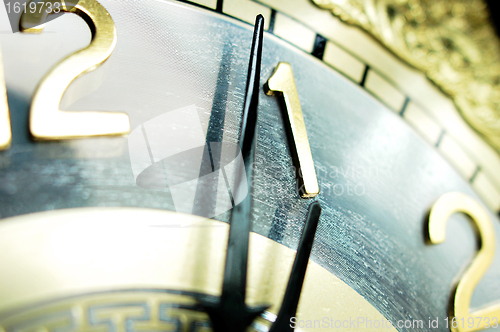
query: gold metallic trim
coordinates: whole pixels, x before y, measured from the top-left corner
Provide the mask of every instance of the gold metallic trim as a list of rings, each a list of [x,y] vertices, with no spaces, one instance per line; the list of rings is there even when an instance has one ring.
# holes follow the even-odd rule
[[[452,98],[465,119],[500,153],[500,42],[489,20],[489,14],[484,0],[328,0],[311,0],[319,7],[330,10],[343,21],[357,26],[368,32],[389,49],[402,59],[426,73],[427,77]]]
[[[32,101],[30,117],[30,129],[34,138],[42,140],[69,139],[95,136],[122,135],[130,132],[130,122],[127,114],[116,112],[69,112],[59,110],[59,106],[64,93],[73,80],[80,76],[97,68],[109,58],[115,48],[117,37],[115,26],[111,17],[104,7],[95,0],[80,0],[76,6],[69,8],[65,5],[60,10],[75,13],[82,17],[89,25],[93,34],[91,43],[88,47],[75,53],[63,60],[48,73],[37,88]],[[45,21],[47,14],[45,10],[41,10],[34,13],[28,12],[22,14],[21,21],[21,27],[24,32],[35,33],[41,33],[43,29],[41,23]],[[37,4],[43,6],[48,2],[60,4],[60,0],[51,0]]]
[[[12,315],[0,320],[0,332],[11,331],[52,331],[56,330],[93,332],[112,331],[192,331],[207,332],[211,330],[205,325],[208,321],[207,314],[200,311],[194,298],[186,294],[179,294],[171,293],[160,290],[148,290],[134,289],[106,292],[80,294],[70,298],[56,299],[29,309],[21,310]],[[191,329],[194,324],[197,329]]]
[[[287,125],[289,126],[292,134],[292,139],[296,155],[295,164],[300,182],[301,194],[302,198],[314,197],[319,194],[319,188],[313,160],[306,129],[298,94],[294,79],[292,68],[289,63],[280,62],[265,86],[267,95],[276,95],[283,96],[288,117]]]
[[[7,99],[6,83],[5,82],[3,63],[1,48],[0,49],[0,151],[10,148],[12,134],[11,132],[11,128],[9,111],[9,107]]]
[[[447,222],[454,213],[461,212],[470,216],[475,229],[477,233],[477,238],[479,245],[479,249],[473,261],[461,278],[452,294],[453,304],[450,311],[450,324],[455,317],[457,322],[456,327],[452,325],[451,332],[469,332],[481,330],[490,327],[495,317],[498,323],[500,315],[500,303],[495,305],[472,312],[469,311],[471,299],[475,288],[491,264],[495,253],[496,239],[493,224],[486,211],[476,200],[462,193],[456,192],[452,192],[441,196],[432,207],[429,218],[429,239],[432,244],[436,244],[444,242],[446,238],[446,230]],[[469,325],[469,318],[476,322],[471,329]]]

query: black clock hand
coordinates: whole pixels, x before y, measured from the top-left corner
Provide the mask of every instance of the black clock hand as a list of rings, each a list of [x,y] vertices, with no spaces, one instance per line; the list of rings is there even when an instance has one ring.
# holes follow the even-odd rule
[[[246,92],[243,111],[240,138],[240,148],[243,155],[245,174],[237,174],[236,193],[249,192],[243,201],[232,209],[222,292],[219,303],[209,303],[205,301],[200,301],[210,318],[215,332],[244,332],[257,316],[261,314],[268,306],[253,308],[249,307],[245,304],[249,237],[251,226],[251,215],[252,205],[251,186],[253,174],[254,149],[255,145],[254,139],[257,119],[258,98],[260,87],[260,77],[264,19],[262,15],[258,15],[256,20],[248,72]]]
[[[319,202],[313,202],[310,206],[296,255],[280,310],[275,321],[269,332],[291,332],[295,329],[291,328],[290,319],[296,316],[297,307],[299,302],[301,292],[308,263],[314,240],[319,219],[321,212],[321,207]]]

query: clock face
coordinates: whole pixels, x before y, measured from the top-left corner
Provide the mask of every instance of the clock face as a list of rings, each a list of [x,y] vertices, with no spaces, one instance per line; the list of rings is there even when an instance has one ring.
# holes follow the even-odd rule
[[[337,321],[354,320],[359,328],[371,330],[367,320],[377,321],[384,330],[423,330],[447,330],[451,303],[458,303],[454,288],[475,252],[480,237],[481,250],[491,256],[483,275],[479,275],[465,308],[471,312],[500,301],[500,249],[494,245],[500,233],[499,219],[475,201],[481,201],[459,174],[399,117],[351,81],[313,57],[267,32],[263,36],[258,101],[254,150],[247,150],[241,137],[254,27],[206,10],[177,2],[149,0],[138,1],[82,0],[75,6],[94,21],[92,34],[87,23],[76,15],[64,15],[47,23],[41,34],[11,33],[6,7],[0,9],[0,36],[12,134],[11,147],[0,154],[0,236],[0,324],[6,331],[37,328],[78,330],[121,329],[209,330],[213,327],[202,301],[216,301],[221,293],[229,225],[236,206],[251,200],[252,233],[249,248],[248,301],[253,305],[271,305],[253,323],[253,329],[266,331],[278,312],[311,202],[319,202],[322,209],[297,315],[298,329],[305,331],[323,330],[310,321],[319,320],[333,330]],[[91,43],[102,43],[93,53],[95,71],[80,75],[88,69],[81,59],[64,67],[60,62]],[[67,120],[58,118],[57,108],[79,114],[102,111],[110,117],[101,114]],[[48,96],[61,86],[67,91],[52,110]],[[240,191],[238,175],[245,169],[251,185]],[[447,240],[437,247],[428,243],[436,241],[439,228]],[[130,133],[115,137],[85,137],[90,130],[91,135]],[[469,221],[460,211],[468,213],[478,226],[479,236]],[[498,317],[499,308],[480,313]],[[248,164],[247,151],[255,151],[254,161]],[[430,321],[439,319],[439,326],[429,328]]]

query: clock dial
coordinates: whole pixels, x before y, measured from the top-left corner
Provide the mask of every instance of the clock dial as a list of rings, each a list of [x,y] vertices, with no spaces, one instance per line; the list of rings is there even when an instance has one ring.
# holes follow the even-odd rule
[[[65,15],[47,23],[41,35],[0,33],[12,131],[12,147],[0,153],[0,216],[10,218],[0,224],[2,262],[0,274],[0,320],[7,331],[27,321],[39,328],[57,308],[73,308],[81,322],[109,323],[109,312],[90,315],[85,304],[119,305],[141,303],[130,315],[120,315],[120,322],[139,324],[146,311],[173,321],[188,316],[187,312],[205,316],[201,328],[207,328],[208,317],[199,306],[191,311],[201,297],[216,301],[222,288],[228,222],[233,206],[240,203],[234,189],[236,165],[243,156],[237,152],[247,80],[249,47],[252,43],[252,26],[180,2],[160,1],[100,1],[116,25],[117,45],[108,60],[96,70],[78,78],[68,87],[59,107],[67,112],[118,111],[127,113],[132,128],[129,136],[45,142],[33,142],[28,129],[30,106],[39,82],[60,60],[88,46],[93,38],[87,24],[76,15]],[[476,237],[467,219],[458,213],[450,217],[447,241],[438,247],[425,244],[426,214],[440,196],[455,190],[479,200],[467,182],[399,117],[357,85],[314,58],[269,33],[264,33],[260,75],[258,133],[256,138],[252,202],[247,305],[272,304],[271,308],[255,321],[269,327],[279,309],[311,200],[303,200],[298,193],[292,145],[287,136],[286,115],[278,98],[266,95],[263,87],[281,61],[291,65],[320,191],[315,199],[323,207],[297,313],[303,331],[318,331],[304,323],[329,317],[357,317],[358,302],[373,319],[389,319],[397,330],[414,329],[396,325],[400,322],[428,322],[430,317],[444,321],[448,316],[448,304],[454,280],[476,249]],[[499,302],[500,252],[497,245],[491,266],[474,289],[470,305],[471,310]],[[180,295],[180,299],[153,300],[150,289],[159,289]],[[0,9],[0,30],[11,31],[4,8]],[[498,218],[487,211],[497,240],[500,233]],[[102,300],[124,291],[123,302]],[[182,313],[162,316],[174,303]],[[210,194],[210,206],[201,206],[200,198]],[[142,300],[129,296],[132,289],[140,289]],[[286,256],[289,264],[284,268],[280,259]],[[252,263],[253,252],[262,260]],[[449,330],[442,324],[435,331]]]

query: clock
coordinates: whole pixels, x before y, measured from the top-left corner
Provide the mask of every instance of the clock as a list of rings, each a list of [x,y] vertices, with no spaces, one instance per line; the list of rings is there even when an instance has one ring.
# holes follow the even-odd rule
[[[398,102],[383,95],[383,75],[366,66],[357,83],[350,75],[333,69],[325,62],[327,39],[318,35],[309,53],[304,45],[291,44],[278,29],[281,13],[271,6],[268,15],[251,20],[252,24],[225,15],[223,2],[81,0],[75,3],[52,1],[7,2],[0,10],[2,65],[0,88],[5,81],[6,97],[0,101],[0,135],[4,136],[0,160],[0,330],[95,331],[141,330],[190,331],[301,330],[472,331],[499,327],[500,279],[499,219],[460,172],[399,115],[390,109]],[[405,96],[400,114],[411,101]],[[73,15],[52,15],[57,9]]]

